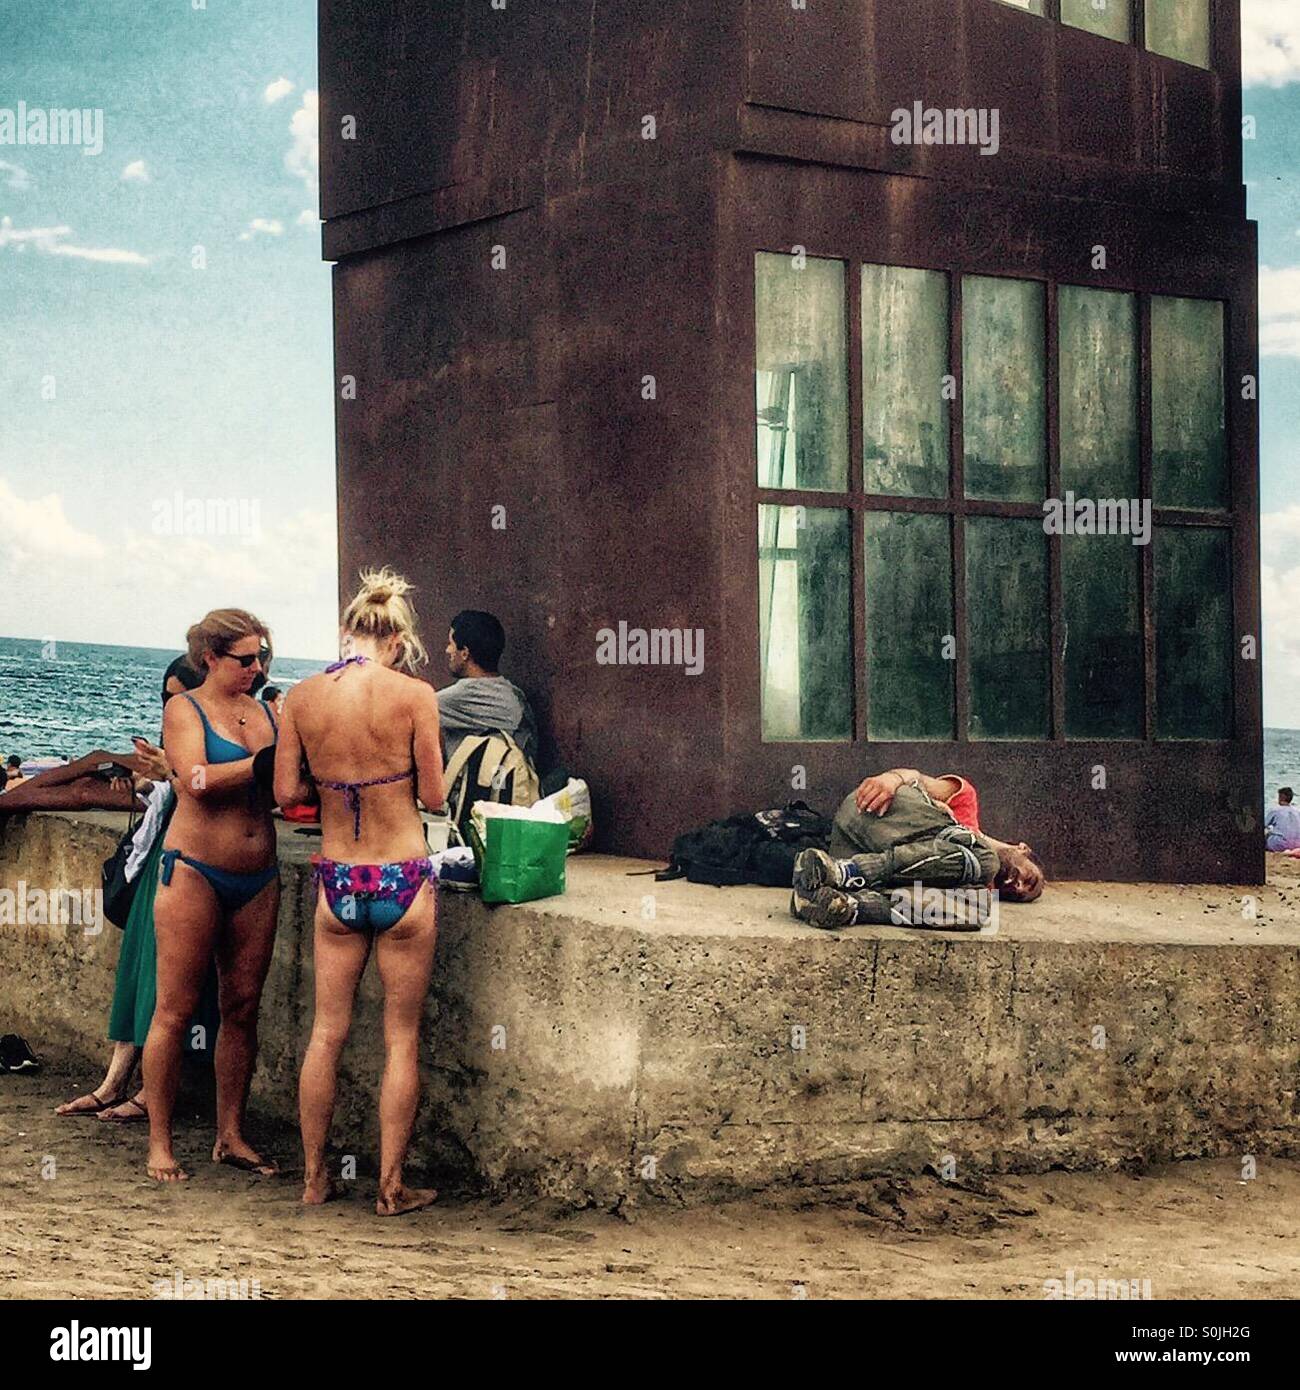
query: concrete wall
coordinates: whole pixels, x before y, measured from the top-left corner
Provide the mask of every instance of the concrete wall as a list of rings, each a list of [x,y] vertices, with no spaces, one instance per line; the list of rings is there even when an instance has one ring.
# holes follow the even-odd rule
[[[954,937],[884,928],[829,936],[791,921],[776,890],[719,890],[628,877],[628,860],[573,860],[568,894],[531,907],[488,910],[474,897],[442,896],[441,942],[426,1016],[422,1105],[413,1157],[446,1183],[549,1194],[576,1204],[701,1199],[778,1184],[830,1183],[893,1170],[915,1172],[952,1154],[960,1169],[1021,1170],[1098,1166],[1215,1154],[1300,1152],[1300,955],[1296,906],[1276,891],[1262,899],[1263,920],[1233,929],[1211,911],[1167,888],[1142,920],[1093,894],[1084,911],[1009,909],[997,936]],[[0,1025],[24,1033],[39,1051],[100,1063],[119,935],[0,926]],[[311,1019],[310,905],[303,838],[282,836],[285,893],[275,957],[264,998],[254,1109],[293,1122],[297,1072]],[[0,886],[92,883],[114,837],[105,820],[44,815],[0,824]],[[369,1168],[377,1151],[376,1094],[382,1056],[378,988],[372,969],[365,978],[341,1080],[334,1144]]]

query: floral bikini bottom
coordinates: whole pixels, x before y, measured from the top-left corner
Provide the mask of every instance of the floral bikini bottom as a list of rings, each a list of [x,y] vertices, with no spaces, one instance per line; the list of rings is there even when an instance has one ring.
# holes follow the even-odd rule
[[[314,854],[311,858],[314,876],[322,885],[328,907],[339,922],[354,930],[379,933],[390,929],[405,915],[425,881],[437,882],[437,869],[429,857],[379,864],[345,863]]]

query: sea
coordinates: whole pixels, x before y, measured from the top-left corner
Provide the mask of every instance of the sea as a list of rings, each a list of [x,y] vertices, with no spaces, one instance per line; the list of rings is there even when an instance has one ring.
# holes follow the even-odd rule
[[[0,758],[16,753],[23,759],[54,756],[72,758],[94,749],[129,752],[134,733],[156,741],[160,737],[162,676],[168,664],[179,653],[173,650],[0,637]],[[1273,805],[1277,786],[1290,785],[1300,790],[1300,730],[1265,728],[1262,797],[1266,805]],[[287,658],[275,655],[269,682],[283,689],[323,669],[327,661]]]
[[[41,757],[74,758],[95,749],[129,753],[132,748],[131,737],[137,733],[157,743],[161,729],[161,693],[164,670],[179,653],[175,650],[0,637],[0,754],[5,762],[15,752],[22,760]],[[327,662],[286,658],[274,655],[268,683],[283,690],[307,676],[323,670]]]

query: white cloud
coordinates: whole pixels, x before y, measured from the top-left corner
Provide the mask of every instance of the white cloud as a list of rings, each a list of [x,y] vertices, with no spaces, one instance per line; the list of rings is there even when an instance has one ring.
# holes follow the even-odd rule
[[[1259,272],[1260,353],[1266,356],[1300,356],[1300,266],[1279,268],[1261,266]]]
[[[307,208],[300,213],[297,219],[297,226],[314,226],[318,224],[320,219],[317,210],[312,208]],[[1300,235],[1299,231],[1296,235]]]
[[[247,230],[241,233],[238,239],[242,241],[250,241],[257,235],[278,236],[282,235],[284,230],[283,223],[277,219],[254,218],[250,222]]]
[[[1246,86],[1256,85],[1280,87],[1300,79],[1300,7],[1295,0],[1242,0],[1242,25],[1243,80]]]
[[[137,160],[130,163],[123,169],[121,177],[122,181],[127,182],[150,183],[151,179],[143,160]]]
[[[281,77],[270,83],[265,89],[263,94],[266,104],[274,104],[288,95],[294,90],[295,84],[288,79]]]
[[[303,92],[302,103],[293,115],[290,125],[292,144],[284,159],[285,166],[291,174],[302,179],[308,190],[315,196],[318,189],[319,165],[318,94],[314,89]]]
[[[0,251],[11,244],[20,252],[32,245],[40,253],[114,264],[149,265],[149,259],[135,252],[117,248],[89,248],[70,243],[63,239],[73,234],[71,228],[65,226],[25,229],[14,229],[11,217],[5,216],[0,222]]]
[[[4,160],[0,160],[0,176],[6,176],[3,180],[5,186],[15,191],[25,192],[29,190],[31,186],[30,178],[26,170],[22,167]]]
[[[20,497],[0,476],[0,514],[5,517],[5,552],[16,568],[32,560],[67,561],[100,560],[106,553],[106,547],[97,537],[74,526],[65,514],[61,494],[55,493],[32,499]]]

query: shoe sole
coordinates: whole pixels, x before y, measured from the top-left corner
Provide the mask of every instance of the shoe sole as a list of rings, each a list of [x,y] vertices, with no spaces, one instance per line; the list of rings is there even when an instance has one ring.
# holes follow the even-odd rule
[[[815,849],[806,849],[796,856],[794,871],[794,886],[810,898],[822,887],[842,887],[836,878],[834,860],[825,852]]]
[[[799,893],[792,893],[790,912],[799,920],[821,929],[838,930],[853,925],[856,907],[852,900],[832,889],[823,888],[814,896],[801,897]]]

